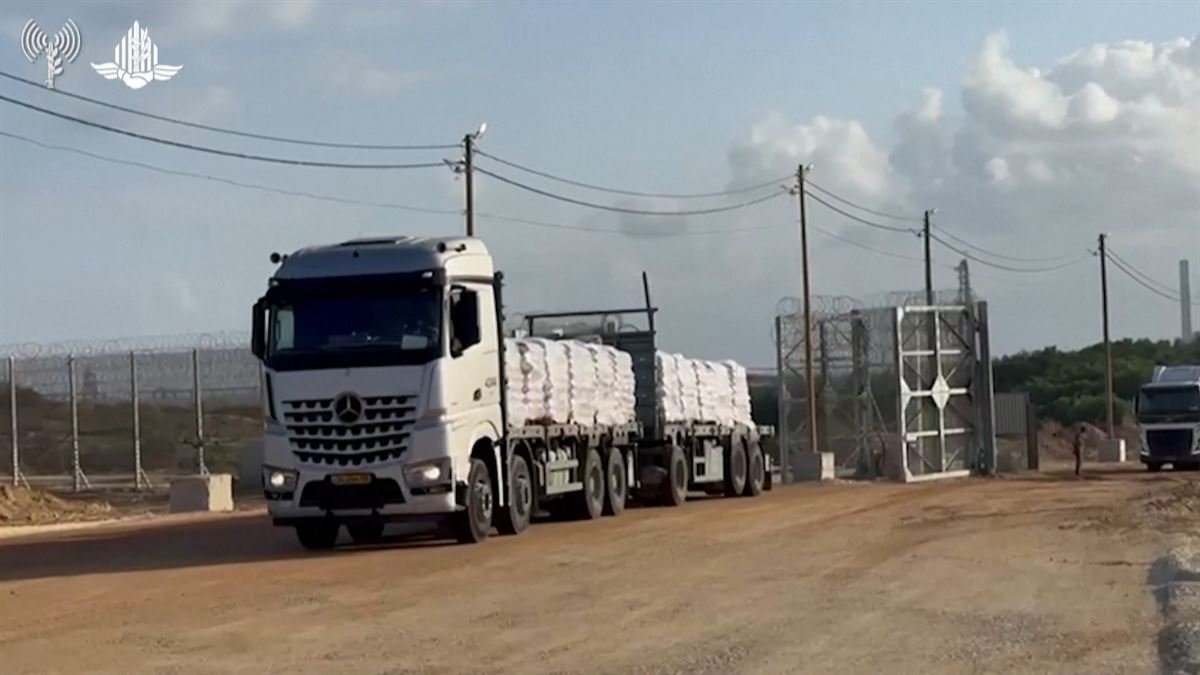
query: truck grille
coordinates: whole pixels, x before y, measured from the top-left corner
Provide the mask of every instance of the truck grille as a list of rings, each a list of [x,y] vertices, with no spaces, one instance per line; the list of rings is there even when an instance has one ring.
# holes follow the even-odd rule
[[[415,420],[415,396],[386,396],[382,397],[362,397],[362,412],[357,421],[346,423],[340,421],[334,411],[334,399],[315,399],[284,401],[284,420],[294,454],[303,462],[320,465],[355,466],[368,465],[400,457],[406,449],[411,426]]]
[[[1163,430],[1146,430],[1146,438],[1150,457],[1177,457],[1190,455],[1193,445],[1192,431],[1188,429],[1171,429]]]

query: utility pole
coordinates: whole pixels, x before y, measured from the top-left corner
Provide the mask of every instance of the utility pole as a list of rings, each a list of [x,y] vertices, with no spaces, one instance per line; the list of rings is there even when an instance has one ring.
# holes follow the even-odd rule
[[[931,253],[931,238],[930,234],[931,224],[931,215],[935,210],[925,210],[923,222],[924,254],[925,290],[925,298],[927,306],[934,306],[934,301]]]
[[[1114,437],[1114,404],[1113,381],[1113,367],[1109,325],[1109,310],[1107,280],[1106,234],[1100,234],[1098,238],[1100,263],[1103,329],[1103,337],[1105,349],[1106,369],[1105,381],[1107,434],[1110,439]]]
[[[473,163],[475,134],[466,134],[464,138],[464,161],[465,183],[466,236],[471,237],[475,236],[474,217]]]
[[[797,170],[797,184],[796,191],[799,207],[803,289],[805,366],[807,422],[808,436],[808,452],[818,453],[816,397],[812,364],[813,358],[811,296],[810,283],[810,262],[808,248],[805,189],[805,173],[812,167],[801,164]]]

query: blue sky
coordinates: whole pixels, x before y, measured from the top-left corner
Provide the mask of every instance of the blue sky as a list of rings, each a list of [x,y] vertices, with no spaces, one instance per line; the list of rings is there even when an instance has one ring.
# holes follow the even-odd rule
[[[1200,95],[1199,3],[1079,3],[306,3],[5,3],[0,9],[0,70],[40,81],[45,65],[25,62],[16,39],[30,17],[51,32],[69,17],[80,26],[84,50],[59,79],[61,89],[159,114],[258,132],[329,140],[402,143],[454,143],[484,120],[490,126],[481,146],[488,152],[581,180],[642,190],[704,191],[752,182],[815,160],[814,180],[868,205],[912,214],[935,204],[954,234],[1016,256],[1079,255],[1101,229],[1111,231],[1124,257],[1174,287],[1178,256],[1200,258],[1200,162],[1186,146],[1200,147]],[[244,329],[247,309],[269,276],[268,252],[364,234],[461,232],[462,219],[317,202],[122,167],[0,138],[0,343]],[[649,269],[663,313],[666,347],[763,366],[771,362],[770,321],[777,299],[798,289],[793,206],[781,198],[751,211],[693,218],[667,227],[687,231],[779,224],[775,229],[737,235],[656,238],[562,231],[481,219],[480,230],[511,279],[509,302],[525,310],[625,304],[638,296],[637,271]],[[286,188],[444,209],[461,207],[461,186],[446,172],[357,172],[270,166],[152,146],[0,104],[0,130],[103,155]],[[993,302],[995,352],[1099,339],[1094,263],[1089,261],[1047,276],[979,269],[976,286]],[[813,235],[815,292],[860,297],[922,285],[920,264],[884,257]],[[5,80],[0,93],[124,128],[229,150],[350,161],[381,161],[380,156],[247,141],[140,120]],[[176,78],[134,91],[96,75],[87,63],[111,60],[113,46],[136,18],[151,31],[162,63],[184,66]],[[547,202],[480,179],[480,210],[574,226],[636,230],[660,224]],[[1113,288],[1116,334],[1172,337],[1178,330],[1178,308],[1126,282]],[[864,229],[818,209],[813,222],[838,234],[904,255],[920,253],[920,240]],[[1077,65],[1076,83],[1063,61],[1093,45],[1108,45],[1105,62]],[[447,152],[388,154],[386,161],[439,161]],[[619,204],[609,196],[538,183],[579,198]],[[1106,96],[1077,95],[1088,81],[1120,102],[1111,116]],[[1131,178],[1101,167],[1134,162],[1142,169]],[[1123,40],[1153,46],[1145,64],[1129,56],[1140,53]],[[1119,180],[1140,194],[1120,199],[1110,186]],[[951,272],[938,268],[939,286],[953,286]],[[687,204],[636,202],[646,208],[676,208]],[[956,264],[959,256],[943,251],[939,263]]]

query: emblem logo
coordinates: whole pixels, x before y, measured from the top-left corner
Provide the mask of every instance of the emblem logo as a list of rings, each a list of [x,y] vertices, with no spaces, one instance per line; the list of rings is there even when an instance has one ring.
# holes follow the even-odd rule
[[[165,81],[171,79],[183,66],[159,65],[158,60],[158,48],[149,37],[148,30],[140,26],[136,19],[127,33],[114,48],[114,62],[99,64],[91,63],[95,71],[106,79],[119,79],[131,89],[139,89],[156,80]]]
[[[35,63],[39,56],[45,55],[47,68],[45,84],[47,88],[54,89],[55,76],[62,74],[64,63],[72,63],[78,55],[81,44],[81,37],[74,20],[68,19],[65,25],[57,32],[52,41],[34,20],[29,20],[23,28],[20,40],[22,51],[29,62]]]
[[[362,417],[364,410],[364,404],[361,398],[355,394],[351,393],[344,393],[339,395],[334,399],[333,406],[334,417],[344,424],[351,424],[358,421]]]

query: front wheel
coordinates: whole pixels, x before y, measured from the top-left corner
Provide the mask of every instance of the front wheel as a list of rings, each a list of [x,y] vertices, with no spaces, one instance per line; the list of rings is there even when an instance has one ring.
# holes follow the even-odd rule
[[[506,535],[516,535],[527,529],[531,521],[533,505],[533,486],[528,463],[523,456],[515,455],[512,461],[509,482],[509,502],[506,508],[501,509],[497,514],[497,528],[500,533]]]
[[[480,543],[486,540],[492,527],[493,507],[494,503],[492,481],[487,465],[481,459],[475,458],[471,460],[468,476],[467,502],[463,511],[456,513],[453,526],[455,537],[459,543]]]
[[[1163,464],[1159,462],[1147,462],[1146,465],[1148,471],[1153,473],[1158,472],[1163,468]]]
[[[295,531],[298,539],[302,546],[309,550],[330,550],[334,548],[338,537],[340,526],[336,522],[320,520],[314,522],[302,523],[295,526]]]

